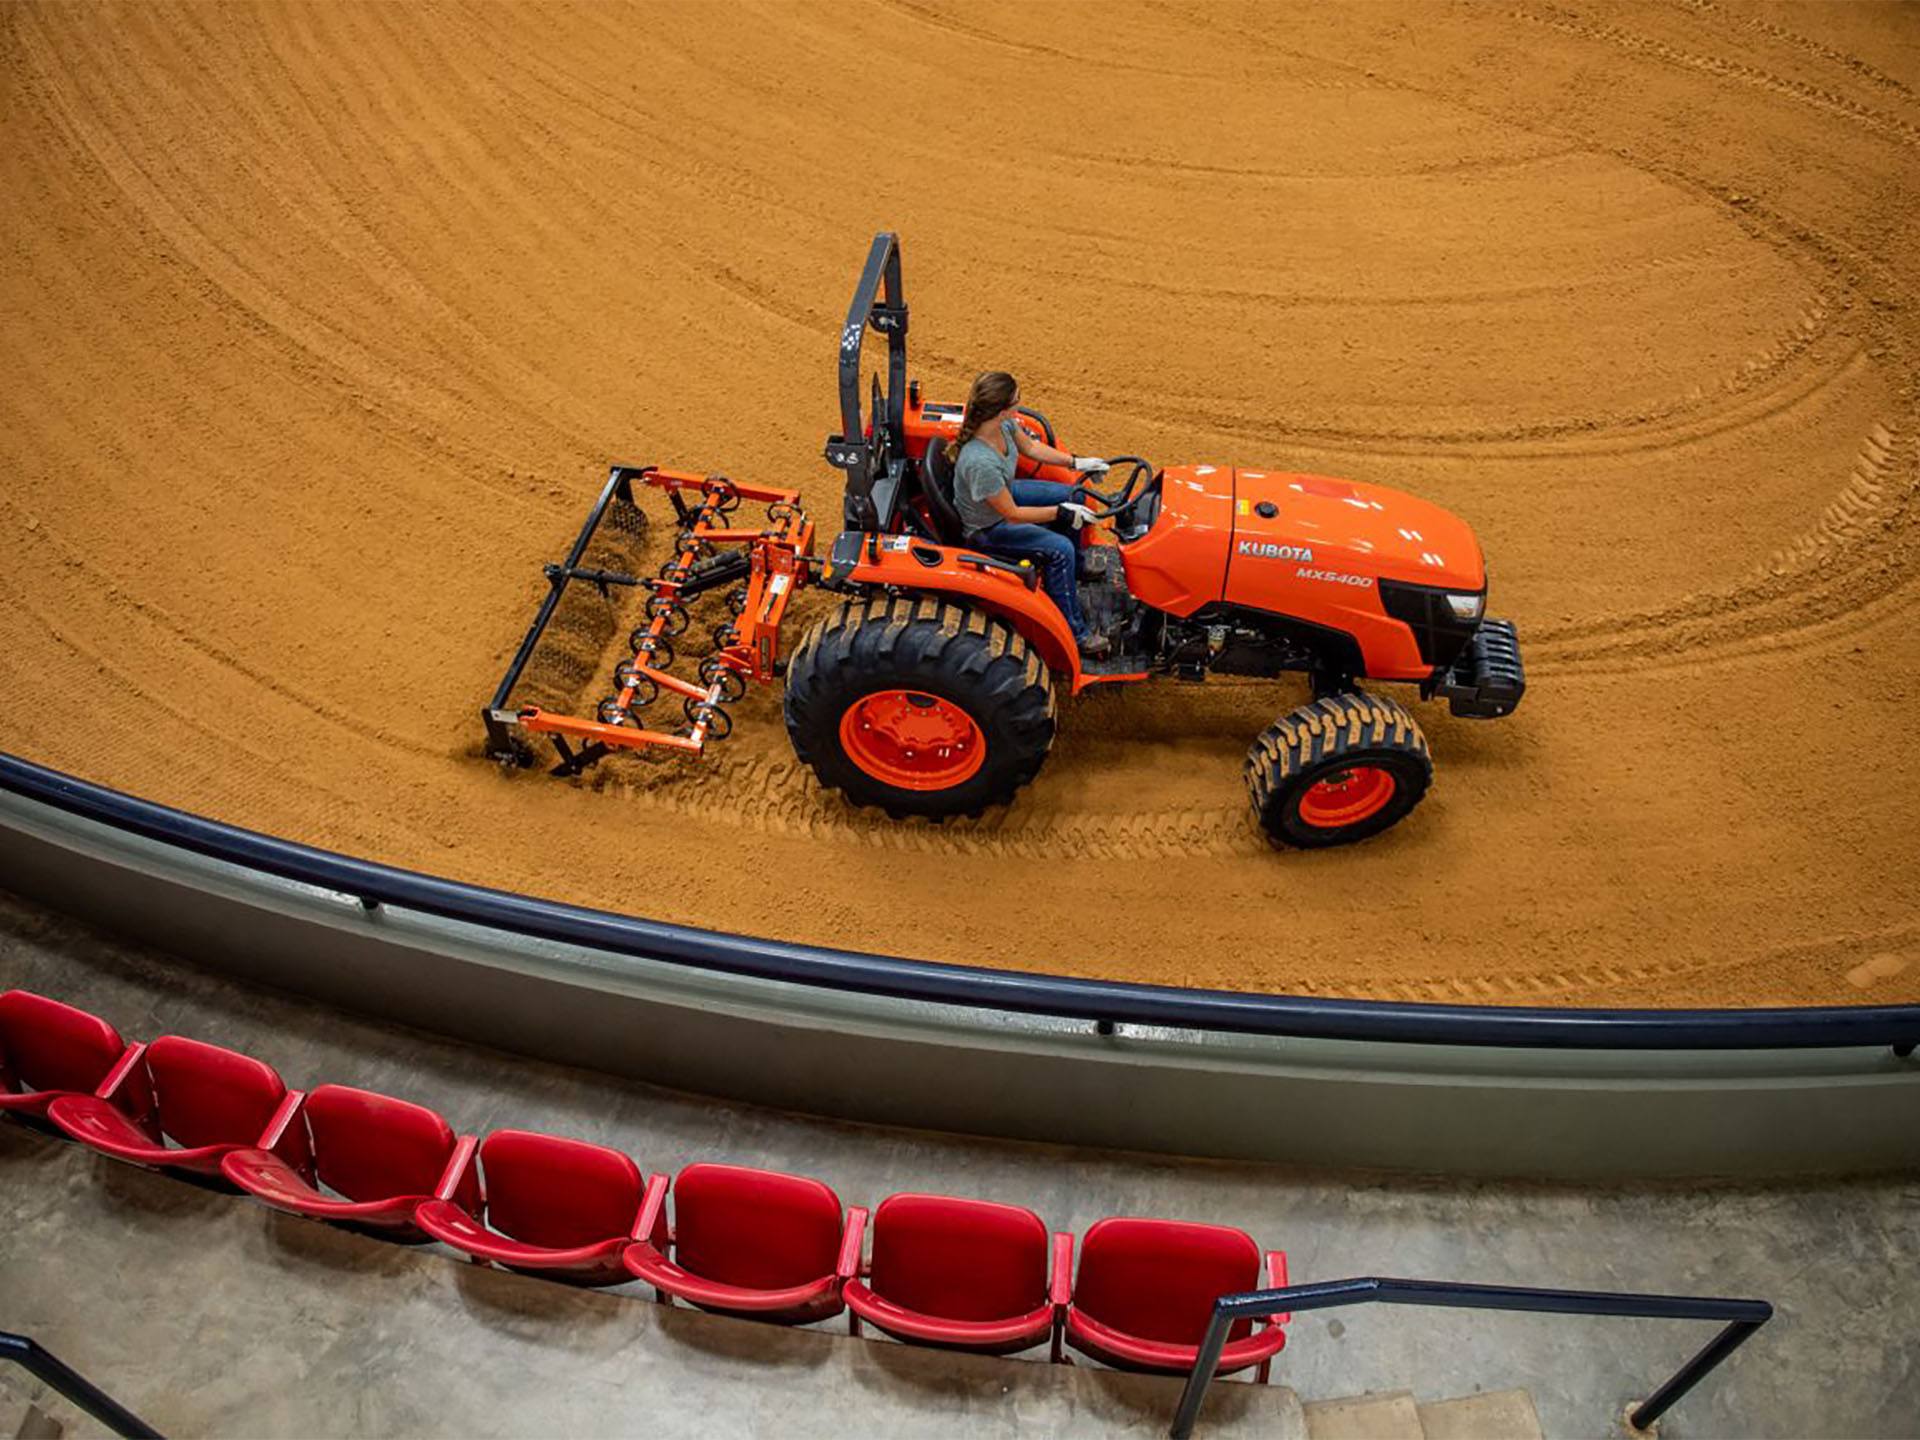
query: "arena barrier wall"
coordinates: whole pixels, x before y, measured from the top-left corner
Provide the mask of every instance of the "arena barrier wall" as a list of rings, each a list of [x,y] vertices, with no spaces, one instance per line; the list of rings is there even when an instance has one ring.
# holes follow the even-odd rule
[[[428,877],[226,826],[0,754],[0,887],[238,977],[480,1044],[707,1094],[858,1120],[1074,1144],[1329,1166],[1551,1178],[1755,1177],[1920,1170],[1920,1006],[1728,1011],[1615,1011],[1412,1005],[1174,989],[919,962],[690,929]]]

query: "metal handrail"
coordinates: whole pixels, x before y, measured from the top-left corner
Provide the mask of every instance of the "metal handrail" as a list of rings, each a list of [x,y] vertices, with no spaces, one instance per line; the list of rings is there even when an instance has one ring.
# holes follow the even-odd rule
[[[584,946],[709,971],[922,1002],[1072,1018],[1097,1023],[1338,1040],[1496,1047],[1617,1050],[1765,1049],[1886,1046],[1907,1055],[1920,1037],[1920,1005],[1719,1010],[1619,1010],[1460,1006],[1318,998],[1098,980],[898,958],[697,929],[476,886],[322,850],[156,804],[0,752],[0,789],[99,823],[234,865],[357,898],[367,907],[388,904],[533,939]]]
[[[1774,1315],[1772,1304],[1761,1300],[1696,1297],[1497,1286],[1374,1277],[1364,1277],[1222,1296],[1217,1299],[1169,1432],[1177,1440],[1190,1436],[1208,1386],[1216,1372],[1231,1326],[1238,1321],[1370,1302],[1448,1308],[1499,1310],[1635,1318],[1714,1320],[1727,1322],[1724,1329],[1649,1398],[1630,1410],[1627,1419],[1636,1430],[1645,1430]]]
[[[15,1362],[119,1435],[137,1440],[162,1440],[161,1434],[30,1337],[0,1331],[0,1360]]]

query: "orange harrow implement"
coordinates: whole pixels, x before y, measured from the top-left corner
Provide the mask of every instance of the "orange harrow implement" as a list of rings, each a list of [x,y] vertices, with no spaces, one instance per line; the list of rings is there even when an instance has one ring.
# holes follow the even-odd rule
[[[775,679],[782,619],[794,593],[811,578],[814,526],[798,505],[798,492],[741,484],[727,478],[647,467],[616,466],[564,564],[544,567],[551,588],[486,710],[489,755],[507,764],[526,765],[533,759],[524,735],[547,735],[559,758],[554,774],[576,774],[614,750],[660,750],[700,756],[709,742],[726,739],[733,727],[726,706],[744,696],[749,678],[765,683]],[[616,586],[647,590],[643,622],[628,636],[632,655],[614,668],[612,690],[589,719],[511,703],[512,695],[570,584],[585,581],[610,600]],[[649,578],[581,563],[611,506],[621,505],[638,514],[635,483],[665,493],[680,522],[672,556]],[[697,683],[674,674],[675,641],[692,626],[691,601],[727,584],[730,616],[712,631],[713,648],[697,665]],[[640,713],[668,694],[679,697],[684,722],[671,730],[646,726]],[[758,528],[741,525],[733,518],[746,501],[766,505],[766,522]]]

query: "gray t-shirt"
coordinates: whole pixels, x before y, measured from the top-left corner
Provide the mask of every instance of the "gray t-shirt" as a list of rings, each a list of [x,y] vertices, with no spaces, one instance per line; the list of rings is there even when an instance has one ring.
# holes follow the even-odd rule
[[[1009,420],[1002,423],[1007,452],[1003,455],[979,438],[970,439],[959,453],[954,468],[955,507],[968,532],[982,531],[999,522],[1002,517],[986,503],[988,498],[1006,488],[1014,476],[1019,457],[1014,438],[1015,422]]]

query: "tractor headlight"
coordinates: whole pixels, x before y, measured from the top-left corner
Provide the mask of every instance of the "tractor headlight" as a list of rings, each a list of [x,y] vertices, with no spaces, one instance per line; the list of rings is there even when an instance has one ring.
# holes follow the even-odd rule
[[[1409,626],[1423,663],[1442,670],[1452,665],[1481,626],[1485,610],[1484,592],[1459,592],[1381,578],[1377,586],[1383,608],[1389,616]]]

